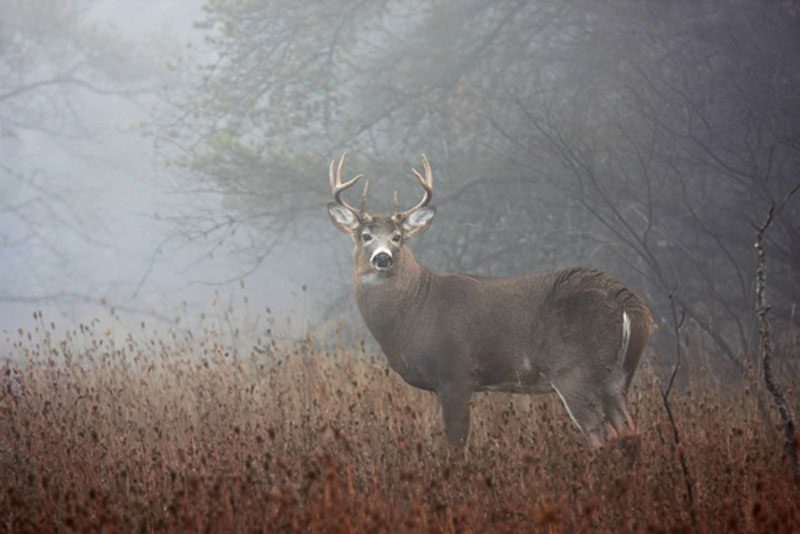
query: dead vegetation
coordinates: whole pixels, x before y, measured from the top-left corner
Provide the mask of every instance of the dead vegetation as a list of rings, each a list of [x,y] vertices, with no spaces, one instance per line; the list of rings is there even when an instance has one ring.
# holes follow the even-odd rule
[[[694,486],[694,511],[686,510],[685,483],[655,374],[644,366],[634,383],[629,402],[640,432],[591,455],[555,397],[478,394],[466,461],[451,459],[434,397],[408,386],[363,345],[347,348],[336,343],[336,332],[297,341],[281,341],[280,336],[223,346],[214,328],[143,334],[119,341],[97,321],[56,338],[55,327],[40,320],[37,330],[8,335],[0,377],[0,532],[266,532],[289,531],[338,532],[583,532],[800,532],[800,496],[774,428],[763,423],[764,405],[759,406],[755,383],[737,388],[710,387],[702,368],[693,368],[689,387],[672,391],[671,401]]]

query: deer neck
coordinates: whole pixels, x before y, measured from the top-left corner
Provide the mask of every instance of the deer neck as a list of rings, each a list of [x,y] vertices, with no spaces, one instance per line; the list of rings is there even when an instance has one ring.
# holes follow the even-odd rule
[[[403,247],[397,255],[394,268],[387,274],[374,272],[368,264],[356,262],[353,267],[353,278],[357,304],[364,320],[373,335],[388,355],[403,336],[405,322],[416,314],[414,310],[424,302],[424,295],[429,287],[432,273],[417,262],[412,253],[407,247]]]

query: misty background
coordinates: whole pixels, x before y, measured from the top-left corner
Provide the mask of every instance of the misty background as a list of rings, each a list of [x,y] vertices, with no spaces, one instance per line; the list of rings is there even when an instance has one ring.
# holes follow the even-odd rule
[[[759,223],[800,181],[800,2],[783,0],[608,1],[270,1],[0,0],[0,329],[10,332],[35,324],[34,310],[65,328],[113,309],[133,330],[140,320],[166,324],[214,310],[226,316],[248,308],[236,321],[258,333],[268,312],[293,319],[290,334],[302,336],[308,325],[346,319],[352,332],[365,332],[354,310],[350,278],[351,240],[331,227],[325,207],[330,198],[326,166],[347,149],[346,177],[364,172],[370,180],[369,211],[389,211],[395,189],[405,207],[416,203],[422,193],[410,170],[425,152],[433,166],[437,217],[430,231],[410,244],[422,265],[439,270],[513,276],[578,265],[604,269],[644,296],[660,329],[650,346],[669,355],[675,315],[685,317],[685,340],[701,338],[716,364],[741,375],[756,356],[754,223]],[[768,296],[779,359],[795,369],[800,355],[800,194],[788,199],[767,233]]]

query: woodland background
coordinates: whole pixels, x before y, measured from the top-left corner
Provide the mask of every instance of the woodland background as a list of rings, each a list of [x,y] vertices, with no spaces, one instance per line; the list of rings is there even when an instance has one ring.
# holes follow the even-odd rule
[[[438,214],[434,229],[411,245],[429,268],[507,276],[582,264],[609,271],[642,294],[654,310],[657,322],[671,332],[669,300],[712,339],[721,361],[743,373],[755,343],[753,226],[800,181],[800,8],[796,2],[743,0],[570,2],[397,1],[357,2],[208,1],[202,7],[186,1],[160,17],[182,30],[157,33],[144,8],[125,25],[124,3],[50,2],[49,10],[4,0],[0,42],[0,123],[4,142],[1,252],[4,273],[0,302],[66,308],[109,300],[119,308],[171,320],[170,312],[196,294],[205,306],[209,287],[225,297],[242,278],[288,314],[301,308],[305,322],[354,317],[349,285],[349,243],[330,227],[323,207],[329,198],[326,170],[329,160],[349,150],[348,171],[372,177],[371,210],[389,210],[394,189],[408,205],[420,195],[410,172],[425,152],[434,166]],[[796,304],[800,298],[800,199],[792,198],[768,232],[770,317],[787,333],[797,326]],[[121,273],[109,282],[85,282],[101,270]],[[796,340],[778,339],[781,356],[797,350]],[[104,270],[75,259],[99,254]],[[292,285],[294,302],[285,291],[276,297],[269,287]]]
[[[765,388],[756,303],[756,229],[779,204],[765,236],[768,302],[775,378],[790,410],[797,411],[800,347],[800,194],[790,195],[800,181],[800,3],[793,0],[550,0],[493,2],[473,0],[191,0],[0,0],[0,532],[85,531],[437,531],[644,532],[798,532],[797,475],[784,452],[783,423]],[[327,166],[347,150],[346,174],[371,178],[370,211],[390,211],[394,189],[407,206],[421,195],[411,171],[425,152],[433,165],[437,217],[431,229],[411,244],[420,262],[432,269],[512,276],[582,264],[608,271],[646,298],[657,324],[628,400],[639,432],[590,455],[557,400],[549,396],[477,395],[467,460],[450,457],[434,397],[408,386],[389,370],[354,310],[350,280],[351,242],[329,225]]]

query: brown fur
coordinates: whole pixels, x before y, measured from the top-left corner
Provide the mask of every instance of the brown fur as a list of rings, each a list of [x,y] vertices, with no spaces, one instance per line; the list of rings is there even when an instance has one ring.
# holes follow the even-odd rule
[[[405,244],[409,236],[419,234],[429,226],[435,212],[428,206],[420,217],[372,215],[331,203],[329,209],[334,225],[355,238],[353,277],[356,300],[363,319],[385,354],[390,366],[413,386],[436,392],[442,407],[447,437],[452,443],[464,446],[468,434],[470,398],[475,391],[501,391],[521,393],[556,392],[573,420],[593,447],[614,436],[634,430],[626,405],[626,394],[648,339],[652,322],[647,306],[639,296],[606,273],[581,267],[516,278],[494,278],[474,275],[437,273],[421,266]],[[372,260],[381,250],[393,258],[390,268],[378,269]],[[624,354],[623,314],[627,314],[630,324],[627,350]]]

